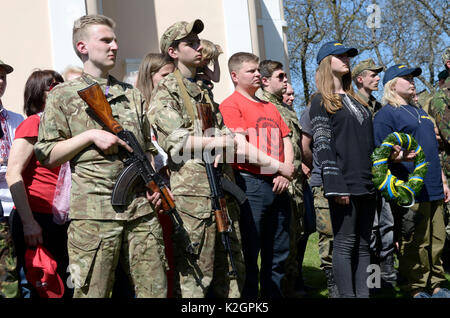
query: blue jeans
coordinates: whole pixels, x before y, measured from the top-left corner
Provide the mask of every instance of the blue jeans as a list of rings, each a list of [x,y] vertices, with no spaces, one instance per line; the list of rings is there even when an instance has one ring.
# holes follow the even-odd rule
[[[278,195],[272,191],[273,185],[269,178],[235,171],[236,182],[246,193],[248,200],[241,206],[240,225],[244,258],[246,269],[246,278],[242,294],[242,298],[258,298],[258,256],[261,251],[260,289],[261,297],[282,298],[281,282],[285,274],[285,261],[289,253],[289,226],[291,213],[290,198],[287,191]]]

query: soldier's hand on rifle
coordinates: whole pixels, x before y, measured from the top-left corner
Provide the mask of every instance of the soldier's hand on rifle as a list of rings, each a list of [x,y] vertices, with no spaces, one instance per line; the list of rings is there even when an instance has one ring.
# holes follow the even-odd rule
[[[274,188],[273,186],[273,192],[277,194],[280,194],[287,190],[290,182],[288,179],[282,176],[278,176],[273,179]]]
[[[157,213],[161,213],[163,212],[162,207],[162,202],[160,193],[156,192],[155,192],[151,194],[149,193],[151,192],[147,191],[146,194],[147,199],[149,202],[154,208],[154,209]],[[170,194],[171,196],[171,193]]]
[[[119,145],[125,148],[127,151],[132,152],[132,148],[124,141],[115,135],[109,132],[102,130],[96,129],[92,131],[91,139],[94,144],[99,148],[107,155],[117,154],[119,150]]]

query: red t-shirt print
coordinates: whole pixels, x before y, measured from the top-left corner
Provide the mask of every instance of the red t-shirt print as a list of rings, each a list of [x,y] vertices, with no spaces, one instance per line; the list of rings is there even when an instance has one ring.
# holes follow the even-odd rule
[[[257,133],[259,149],[266,153],[268,155],[274,158],[278,158],[281,162],[281,156],[284,162],[284,152],[282,153],[279,151],[284,148],[282,138],[280,135],[280,128],[275,121],[271,118],[263,117],[259,117],[256,121],[256,133]]]

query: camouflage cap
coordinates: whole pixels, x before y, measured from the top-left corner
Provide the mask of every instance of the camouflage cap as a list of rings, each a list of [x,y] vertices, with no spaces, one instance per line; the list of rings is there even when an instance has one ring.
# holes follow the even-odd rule
[[[165,54],[173,41],[181,39],[187,36],[189,33],[193,32],[198,35],[204,29],[204,25],[202,21],[198,19],[194,21],[189,23],[184,21],[177,22],[169,27],[163,34],[160,40],[160,48],[162,53]]]
[[[13,72],[14,68],[7,64],[5,64],[1,59],[0,62],[0,68],[3,68],[6,72],[8,74],[12,72]]]
[[[444,65],[445,65],[448,60],[450,60],[450,47],[447,47],[444,51],[442,55],[442,61]]]
[[[359,63],[353,68],[352,73],[352,78],[354,78],[358,76],[361,72],[365,70],[370,70],[379,73],[385,69],[381,66],[376,66],[375,61],[374,63],[373,59],[369,58],[369,59],[364,60]]]

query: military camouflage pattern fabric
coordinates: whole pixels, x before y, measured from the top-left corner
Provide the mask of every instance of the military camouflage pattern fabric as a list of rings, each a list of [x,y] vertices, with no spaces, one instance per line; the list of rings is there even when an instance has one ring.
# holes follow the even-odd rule
[[[70,162],[72,173],[72,183],[70,207],[70,219],[124,220],[131,220],[147,214],[153,211],[145,196],[145,190],[142,186],[129,193],[127,199],[128,205],[124,207],[113,207],[111,203],[111,194],[115,183],[124,166],[124,161],[127,157],[126,150],[121,147],[118,154],[112,155],[106,155],[93,144],[81,150]],[[76,136],[90,129],[103,129],[86,103],[78,96],[77,91],[88,86],[81,77],[75,80],[63,83],[53,89],[48,96],[45,110],[40,122],[38,141],[35,145],[35,155],[43,163],[49,156],[56,143]],[[118,81],[110,75],[108,79],[95,78],[87,74],[83,74],[99,84],[104,92],[109,86],[107,98],[111,106],[113,116],[121,125],[125,129],[133,132],[144,150],[156,154],[158,150],[152,145],[150,134],[150,126],[144,110],[144,100],[139,91],[130,85]]]
[[[68,244],[70,277],[74,287],[74,298],[106,298],[111,297],[115,274],[115,268],[120,260],[122,266],[129,275],[130,281],[134,287],[136,297],[143,298],[165,298],[167,294],[167,283],[166,274],[167,264],[164,252],[162,232],[159,222],[155,214],[151,214],[132,221],[108,221],[86,220],[72,220],[68,230]]]
[[[312,191],[314,199],[314,205],[316,213],[316,228],[319,233],[319,254],[321,262],[320,268],[323,270],[332,268],[333,235],[329,206],[328,200],[324,196],[323,186],[318,187],[312,187]]]
[[[441,137],[441,145],[443,149],[439,154],[442,167],[449,183],[450,177],[450,77],[448,77],[445,82],[443,87],[432,97],[430,104],[430,110],[429,114],[434,118]],[[446,229],[447,237],[450,238],[450,222],[449,203],[447,203],[444,215],[446,222]],[[447,59],[450,59],[450,47],[446,51],[448,54]]]
[[[190,298],[202,298],[206,296],[208,288],[214,292],[214,296],[220,298],[239,298],[245,281],[245,267],[241,245],[241,238],[239,226],[239,207],[234,200],[226,195],[228,211],[232,222],[232,232],[229,233],[231,250],[238,275],[237,279],[231,279],[227,274],[232,268],[217,229],[214,216],[206,219],[197,218],[179,207],[179,212],[189,237],[189,242],[183,239],[181,235],[174,236],[175,245],[174,254],[175,271],[179,274],[179,285],[175,287],[177,297]],[[187,210],[198,209],[199,204],[194,200],[185,196],[174,196],[177,206]],[[187,246],[190,246],[189,252]]]
[[[170,46],[174,41],[179,40],[185,37],[192,32],[199,34],[203,30],[204,26],[203,22],[197,18],[196,20],[189,23],[184,21],[177,22],[169,27],[163,34],[160,40],[160,45],[161,53],[166,54]]]
[[[9,226],[7,221],[5,217],[5,221],[0,221],[0,298],[17,298],[20,296],[18,284],[17,263],[13,242],[9,230]]]
[[[450,60],[450,47],[447,47],[444,51],[442,55],[442,61],[445,66],[446,62]]]
[[[186,140],[189,136],[202,136],[202,126],[195,105],[199,103],[207,103],[206,95],[208,92],[206,88],[184,78],[182,80],[193,106],[195,121],[192,121],[186,109],[175,75],[172,73],[165,77],[154,90],[149,110],[149,117],[152,124],[158,133],[158,142],[168,155],[168,165],[171,172],[170,181],[172,193],[175,197],[175,204],[185,224],[190,240],[194,243],[199,243],[194,251],[199,257],[190,257],[178,253],[177,259],[180,281],[180,288],[182,297],[204,297],[209,283],[225,284],[226,278],[226,272],[218,269],[228,267],[226,258],[220,255],[222,247],[217,245],[216,226],[210,200],[211,193],[204,163],[200,154],[183,153],[183,147]],[[229,297],[239,297],[245,273],[242,257],[236,257],[235,261],[238,268],[238,281],[227,283],[221,287],[228,290]],[[215,116],[214,129],[214,135],[218,136],[231,133],[224,123],[217,104],[213,103],[212,111]],[[237,223],[239,212],[239,207],[227,198],[227,204],[230,216],[235,214],[234,227],[238,229]],[[234,176],[230,164],[223,164],[222,168],[225,177],[234,182]],[[232,248],[241,252],[240,236],[233,232]],[[178,242],[173,249],[180,253],[185,253],[185,244]]]
[[[369,58],[360,62],[354,67],[352,69],[352,78],[354,78],[358,76],[359,74],[365,70],[368,70],[373,71],[378,73],[384,70],[382,66],[377,66],[373,60],[374,59]]]
[[[282,97],[277,96],[266,91],[264,91],[260,99],[270,102],[275,105],[280,114],[287,125],[291,132],[289,136],[293,147],[294,155],[294,162],[293,162],[297,175],[293,182],[290,183],[289,191],[293,199],[301,204],[303,201],[303,182],[304,180],[301,167],[302,162],[301,149],[301,139],[302,129],[295,111],[293,109],[282,102]]]
[[[436,125],[439,131],[445,152],[442,156],[445,161],[443,165],[444,171],[447,177],[450,176],[450,111],[450,76],[445,82],[443,87],[434,95],[430,103],[429,114],[435,119]]]
[[[208,92],[206,88],[183,78],[183,82],[186,88],[193,107],[194,114],[196,119],[193,123],[186,109],[174,74],[173,73],[166,76],[158,85],[154,90],[152,99],[150,105],[148,115],[153,126],[158,133],[158,143],[168,155],[168,164],[171,171],[170,183],[173,195],[209,198],[211,193],[207,177],[205,165],[201,157],[202,153],[200,152],[194,157],[191,153],[185,154],[182,150],[185,142],[189,136],[203,136],[201,123],[198,119],[197,108],[194,106],[198,103],[207,103],[205,96]],[[213,108],[213,112],[216,118],[214,135],[218,136],[227,134],[232,135],[228,128],[224,125],[223,119],[218,108],[218,104],[214,103]],[[230,165],[223,164],[224,173],[234,182],[234,176]],[[209,212],[205,215],[199,215],[196,211],[191,212],[197,217],[206,218],[210,217]],[[203,210],[204,204],[202,204],[200,210]]]
[[[376,112],[381,109],[382,106],[371,94],[369,98],[368,98],[364,95],[358,90],[357,93],[358,96],[368,104],[368,107],[373,117],[373,114],[374,116]]]

